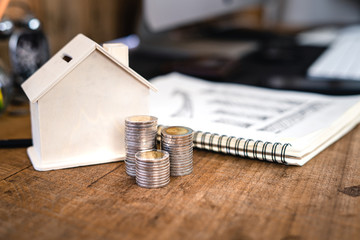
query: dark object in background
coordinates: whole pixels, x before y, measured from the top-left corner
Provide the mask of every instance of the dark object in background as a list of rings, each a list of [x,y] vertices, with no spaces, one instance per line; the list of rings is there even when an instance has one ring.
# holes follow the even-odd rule
[[[229,40],[234,41],[252,40],[258,44],[258,49],[245,55],[237,59],[228,59],[215,56],[184,58],[168,55],[156,55],[156,52],[141,52],[141,48],[130,54],[130,62],[132,68],[147,78],[151,78],[161,74],[165,74],[174,71],[212,81],[231,82],[276,89],[292,90],[310,92],[314,92],[332,95],[345,95],[360,94],[360,82],[349,80],[333,80],[315,81],[307,78],[306,73],[308,68],[326,49],[326,47],[303,45],[298,44],[293,34],[277,34],[259,30],[235,29],[216,31],[212,30],[203,35],[223,41]]]
[[[8,104],[10,100],[10,98],[12,91],[12,82],[9,77],[7,72],[5,70],[0,63],[0,115],[5,111]]]
[[[32,146],[32,139],[3,139],[5,140],[0,140],[0,149],[3,148],[25,148],[31,146]]]
[[[28,5],[23,2],[16,2],[16,1],[9,4],[8,8],[16,8],[21,10],[23,14],[20,18],[14,19],[5,16],[3,20],[0,23],[0,39],[9,38],[9,51],[12,74],[14,81],[18,86],[30,76],[49,59],[49,48],[47,40],[41,28],[41,22],[32,14]]]
[[[11,36],[9,41],[10,55],[10,61],[11,63],[13,76],[16,84],[21,84],[46,62],[49,58],[49,50],[48,46],[47,41],[44,34],[39,30],[34,31],[27,29],[22,30],[15,30]]]

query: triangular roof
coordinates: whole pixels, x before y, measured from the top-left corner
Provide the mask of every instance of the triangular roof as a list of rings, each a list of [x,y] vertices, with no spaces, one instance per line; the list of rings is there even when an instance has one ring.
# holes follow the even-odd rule
[[[157,92],[157,89],[145,79],[130,68],[124,65],[99,45],[82,34],[79,34],[67,44],[49,60],[39,69],[21,85],[29,100],[33,103],[37,101],[58,82],[69,73],[88,56],[94,51],[98,50],[125,71],[131,75],[137,80],[152,90]],[[68,62],[64,60],[64,56],[70,56],[71,60]]]

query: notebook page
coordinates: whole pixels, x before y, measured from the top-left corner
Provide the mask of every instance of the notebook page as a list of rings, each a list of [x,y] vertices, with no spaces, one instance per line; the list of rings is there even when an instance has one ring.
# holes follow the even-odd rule
[[[301,145],[297,140],[328,127],[351,107],[360,101],[360,96],[335,97],[318,94],[279,90],[275,90],[230,83],[217,83],[202,80],[177,73],[173,73],[155,78],[150,82],[160,89],[158,93],[150,94],[150,112],[159,118],[159,123],[166,125],[183,125],[193,128],[194,130],[244,138],[258,139],[263,141],[296,142]]]

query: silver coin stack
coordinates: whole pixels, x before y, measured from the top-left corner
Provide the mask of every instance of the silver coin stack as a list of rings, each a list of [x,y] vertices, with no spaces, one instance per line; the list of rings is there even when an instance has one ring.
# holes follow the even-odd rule
[[[169,152],[170,156],[170,172],[171,176],[182,176],[187,175],[193,172],[193,130],[189,128],[180,126],[172,126],[170,127],[165,127],[161,132],[161,145],[163,150]]]
[[[135,154],[136,164],[136,182],[140,187],[149,188],[158,188],[166,186],[170,181],[170,168],[169,155],[166,151],[156,150],[151,150],[147,151],[141,151]]]
[[[156,149],[157,120],[156,117],[144,115],[137,115],[125,118],[125,131],[126,153],[125,167],[127,175],[135,177],[136,176],[135,163],[136,165],[135,154],[139,151]]]

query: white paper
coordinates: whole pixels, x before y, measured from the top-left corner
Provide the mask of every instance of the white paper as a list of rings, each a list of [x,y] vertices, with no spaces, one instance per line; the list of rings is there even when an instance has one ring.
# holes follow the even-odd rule
[[[176,73],[166,75],[155,78],[150,82],[158,88],[159,92],[151,95],[151,114],[159,118],[159,123],[165,125],[178,125],[187,126],[199,131],[215,133],[231,136],[281,142],[291,142],[304,148],[308,142],[299,141],[299,139],[308,139],[312,135],[314,140],[316,133],[328,128],[353,105],[360,101],[360,96],[329,96],[318,94],[279,90],[274,90],[231,83],[218,83],[206,81]]]

